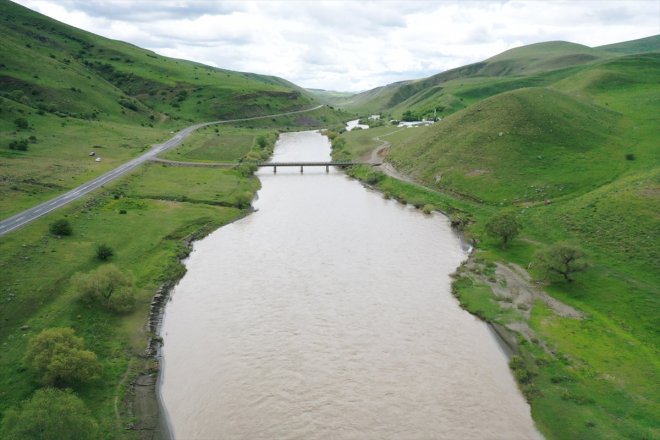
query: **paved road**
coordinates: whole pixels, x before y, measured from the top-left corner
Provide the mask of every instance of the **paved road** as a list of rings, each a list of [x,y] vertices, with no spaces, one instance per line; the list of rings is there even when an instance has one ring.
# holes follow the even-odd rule
[[[194,131],[205,126],[269,118],[313,111],[324,106],[320,105],[309,109],[263,116],[202,123],[190,126],[176,133],[174,137],[162,144],[156,145],[146,153],[88,182],[57,197],[15,215],[0,222],[0,236],[7,234],[77,199],[131,171],[143,163],[152,159],[161,153],[178,145]]]

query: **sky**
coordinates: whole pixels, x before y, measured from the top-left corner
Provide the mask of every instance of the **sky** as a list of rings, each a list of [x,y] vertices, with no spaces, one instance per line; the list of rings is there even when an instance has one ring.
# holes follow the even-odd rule
[[[402,80],[422,78],[456,67],[483,60],[509,49],[532,43],[557,40],[569,41],[593,47],[660,34],[660,0],[482,1],[304,1],[122,0],[13,0],[22,5],[63,22],[103,36],[128,42],[166,56],[191,60],[226,69],[279,76],[304,87],[340,91],[360,91]]]

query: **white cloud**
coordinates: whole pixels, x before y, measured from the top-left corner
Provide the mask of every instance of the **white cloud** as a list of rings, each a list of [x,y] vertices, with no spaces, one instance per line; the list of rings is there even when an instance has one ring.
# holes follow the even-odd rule
[[[291,1],[247,1],[241,2],[153,0],[17,0],[23,5],[61,21],[110,38],[123,40],[168,56],[193,60],[222,68],[281,76],[301,86],[346,91],[362,90],[405,79],[415,79],[488,58],[516,46],[550,40],[562,40],[594,46],[640,38],[660,33],[660,3],[654,0],[556,1]]]

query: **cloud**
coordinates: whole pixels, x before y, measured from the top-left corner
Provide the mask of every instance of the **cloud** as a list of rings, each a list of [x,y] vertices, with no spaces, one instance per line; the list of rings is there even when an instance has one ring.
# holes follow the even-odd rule
[[[110,38],[123,40],[168,56],[193,60],[222,68],[280,76],[301,86],[346,91],[364,90],[396,81],[419,78],[488,58],[513,47],[542,41],[563,40],[593,46],[635,39],[660,33],[660,2],[627,0],[583,1],[335,1],[243,1],[239,2],[164,0],[17,0],[22,4],[61,21]]]

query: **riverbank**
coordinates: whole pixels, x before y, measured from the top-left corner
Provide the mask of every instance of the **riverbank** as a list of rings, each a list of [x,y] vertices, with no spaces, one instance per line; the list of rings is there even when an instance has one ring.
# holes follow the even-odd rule
[[[194,232],[184,240],[183,251],[177,257],[181,270],[177,272],[177,277],[169,280],[161,285],[152,299],[147,326],[150,337],[144,354],[145,368],[131,383],[131,394],[130,405],[133,409],[133,416],[137,422],[130,428],[140,432],[140,440],[173,440],[169,421],[158,390],[160,382],[161,358],[160,349],[162,345],[162,338],[159,333],[165,308],[173,289],[185,273],[185,260],[192,251],[195,242],[201,240],[216,230],[206,227]],[[254,209],[250,208],[223,225],[224,226],[240,220],[253,213]]]
[[[635,225],[624,231],[616,222],[603,223],[611,214],[596,218],[577,208],[587,201],[613,202],[618,193],[596,190],[595,194],[554,200],[550,203],[509,207],[517,212],[523,224],[522,234],[505,248],[484,232],[484,224],[502,207],[484,203],[474,197],[439,191],[397,180],[383,172],[366,167],[356,167],[348,173],[380,190],[386,198],[393,198],[421,209],[443,211],[477,249],[456,277],[454,291],[465,309],[510,334],[519,352],[512,358],[511,367],[521,389],[530,403],[539,430],[549,439],[578,438],[653,438],[657,400],[652,393],[660,368],[650,312],[657,301],[653,271],[648,271],[647,242],[638,258],[624,258],[629,239],[625,238],[640,228]],[[568,220],[573,231],[576,227],[592,231],[584,245],[593,265],[571,283],[547,280],[530,264],[536,251],[559,241],[576,239],[566,224]],[[342,154],[347,157],[356,152],[364,158],[366,133],[352,133],[343,134]],[[395,146],[408,145],[408,132],[393,134]],[[617,414],[630,413],[634,407],[635,417],[621,419]],[[634,205],[638,217],[648,205]],[[641,187],[651,181],[631,178]],[[374,134],[387,134],[387,129],[380,128]],[[614,233],[618,240],[603,240]],[[638,197],[619,188],[633,200]],[[644,236],[649,229],[637,231]]]

